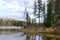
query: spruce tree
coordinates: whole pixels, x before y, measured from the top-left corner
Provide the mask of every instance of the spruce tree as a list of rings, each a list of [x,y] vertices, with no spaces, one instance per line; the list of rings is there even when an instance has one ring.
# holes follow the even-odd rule
[[[47,6],[48,7],[47,12],[47,17],[45,22],[45,26],[48,27],[52,27],[53,25],[53,18],[54,20],[52,12],[53,8],[52,9],[53,6],[51,1],[50,0]]]
[[[55,15],[55,20],[56,18],[55,22],[55,25],[60,25],[60,0],[55,0],[55,5],[54,3],[55,10],[54,8]]]
[[[39,23],[39,27],[40,25],[40,16],[42,9],[42,1],[40,0],[38,0],[38,13]]]
[[[37,5],[36,0],[34,2],[34,14],[35,20],[34,18],[35,28],[36,26],[36,17],[37,13],[36,15],[37,9]]]
[[[45,8],[45,1],[42,8],[43,14],[43,16],[44,20],[43,21],[43,25],[45,22],[46,17]]]
[[[25,14],[24,12],[26,22],[25,26],[26,26],[30,25],[30,18],[26,7],[25,9]]]
[[[26,10],[26,17],[27,27],[29,25],[30,19],[27,9]]]

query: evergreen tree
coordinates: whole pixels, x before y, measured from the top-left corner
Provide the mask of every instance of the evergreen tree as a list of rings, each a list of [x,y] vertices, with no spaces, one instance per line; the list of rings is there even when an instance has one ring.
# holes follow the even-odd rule
[[[55,25],[59,25],[58,24],[60,25],[60,0],[55,0],[55,4],[54,2],[55,6],[54,4],[55,10],[54,8],[55,13],[55,17],[56,21],[55,19]]]
[[[26,17],[27,27],[30,23],[30,18],[26,7]]]
[[[24,20],[25,22],[23,23],[24,25],[25,28],[26,26],[26,14],[27,8],[26,7],[24,11],[24,15],[23,18],[24,16]]]
[[[40,25],[40,14],[42,10],[42,1],[40,0],[38,0],[38,13],[39,23]]]
[[[36,0],[34,2],[34,16],[35,18],[34,21],[36,27],[36,18],[37,6]]]
[[[52,10],[52,6],[53,6],[51,1],[49,1],[48,5],[47,8],[48,6],[47,13],[47,18],[45,22],[45,26],[48,27],[52,27],[53,25],[53,17]]]
[[[24,17],[26,22],[25,23],[25,27],[29,25],[30,25],[30,18],[28,13],[27,8],[25,8]]]
[[[44,17],[43,23],[44,25],[46,18],[45,7],[45,1],[42,8],[43,14],[43,19]]]

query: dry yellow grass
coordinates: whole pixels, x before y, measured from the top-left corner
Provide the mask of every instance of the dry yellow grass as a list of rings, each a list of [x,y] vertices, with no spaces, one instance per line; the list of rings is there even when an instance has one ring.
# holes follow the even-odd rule
[[[46,32],[50,33],[48,32],[52,32],[55,31],[51,28],[47,28],[45,29],[41,28],[35,29],[37,28],[25,28],[27,29],[23,28],[19,30],[26,33],[37,34],[39,34],[43,32],[48,33]]]
[[[19,30],[22,32],[23,32],[31,34],[36,34],[41,35],[39,34],[44,33],[44,35],[49,37],[56,38],[60,38],[60,35],[49,34],[52,32],[54,32],[54,29],[50,28],[42,29],[44,28],[37,28],[39,29],[33,28],[25,28],[27,29],[23,28]]]
[[[45,36],[53,38],[60,38],[60,35],[56,35],[50,34],[45,34]]]

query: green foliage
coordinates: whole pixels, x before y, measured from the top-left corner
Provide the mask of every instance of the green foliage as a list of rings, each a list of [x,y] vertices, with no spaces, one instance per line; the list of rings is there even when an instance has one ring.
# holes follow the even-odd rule
[[[55,7],[54,11],[55,13],[55,17],[56,21],[55,19],[55,25],[60,25],[60,0],[56,0],[54,4],[54,9]]]
[[[47,13],[47,18],[45,20],[45,26],[48,27],[52,27],[53,25],[53,20],[54,20],[52,12],[52,3],[50,2],[49,1]]]
[[[10,25],[15,26],[23,26],[22,22],[23,24],[23,21],[15,21],[13,20],[9,22],[12,24]]]

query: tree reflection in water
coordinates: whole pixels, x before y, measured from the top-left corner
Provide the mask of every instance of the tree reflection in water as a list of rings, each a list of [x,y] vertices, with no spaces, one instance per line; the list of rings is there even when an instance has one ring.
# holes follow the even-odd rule
[[[42,35],[37,35],[27,34],[26,39],[27,40],[60,40],[60,37],[59,39],[57,38],[58,39],[50,37],[49,37]]]
[[[27,34],[26,39],[27,40],[43,40],[43,39],[42,35],[37,35]]]

